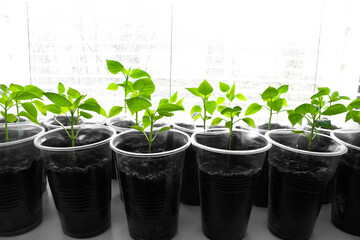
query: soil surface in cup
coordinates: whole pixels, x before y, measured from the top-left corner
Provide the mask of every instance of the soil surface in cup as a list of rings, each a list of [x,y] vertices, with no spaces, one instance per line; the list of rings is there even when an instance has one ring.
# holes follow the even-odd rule
[[[180,127],[191,130],[195,130],[196,128],[197,127],[193,124],[180,123],[176,123],[176,125],[178,125]]]
[[[46,169],[46,171],[56,207],[59,214],[63,231],[69,236],[82,238],[95,236],[105,231],[110,225],[111,216],[110,214],[111,206],[110,202],[111,198],[111,192],[110,163],[109,159],[104,159],[101,163],[89,165],[88,167],[84,168],[69,167],[60,169],[51,167]]]
[[[280,129],[284,129],[289,127],[287,126],[285,126],[278,123],[271,123],[270,130]],[[266,130],[268,130],[268,123],[265,123],[256,127],[259,129]]]
[[[0,236],[11,236],[20,234],[30,230],[37,226],[42,221],[42,162],[38,159],[28,159],[24,161],[17,161],[16,159],[12,159],[8,162],[14,162],[13,166],[6,165],[4,160],[0,162]]]
[[[59,126],[59,125],[58,121],[59,122],[64,126],[71,126],[71,124],[69,118],[66,116],[59,116],[55,117],[56,119],[56,121],[53,117],[53,119],[49,119],[48,124],[52,125]],[[76,119],[74,123],[74,125],[77,125],[77,118],[78,117],[74,116],[74,119]],[[81,123],[82,125],[83,121],[80,117],[79,122],[80,125]]]
[[[119,121],[114,121],[111,125],[122,128],[130,128],[130,126],[132,126],[136,124],[135,121],[131,120],[117,120]]]
[[[360,168],[352,166],[344,162],[340,162],[335,175],[334,182],[334,196],[332,200],[331,209],[331,219],[335,226],[348,233],[355,235],[360,236],[360,230],[359,226],[360,218]]]
[[[167,172],[163,172],[156,175],[148,175],[144,178],[136,174],[128,173],[124,173],[123,169],[119,171],[123,193],[128,224],[130,235],[135,239],[157,240],[170,239],[177,233],[178,223],[178,214],[180,199],[180,173],[179,169],[168,169]]]
[[[307,171],[292,171],[285,170],[278,166],[270,164],[270,195],[268,217],[268,226],[271,232],[277,236],[284,239],[308,239],[311,235],[319,212],[322,204],[323,192],[326,184],[326,180],[329,169],[325,166],[322,168],[318,166],[316,168],[321,170],[315,172],[310,169]]]
[[[261,170],[256,171],[252,170],[245,171],[235,174],[230,174],[226,175],[221,173],[209,173],[200,168],[199,172],[201,201],[202,224],[203,232],[208,238],[216,240],[235,240],[240,239],[245,235],[251,210],[252,202],[252,195],[254,182]]]

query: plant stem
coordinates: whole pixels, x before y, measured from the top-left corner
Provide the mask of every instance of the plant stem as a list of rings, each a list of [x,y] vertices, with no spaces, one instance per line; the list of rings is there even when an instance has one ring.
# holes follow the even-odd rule
[[[136,125],[139,125],[138,120],[138,112],[136,112]]]
[[[125,90],[124,88],[125,94],[124,102],[125,114],[127,111],[127,105],[126,101],[127,91],[128,91],[126,87]],[[125,84],[127,88],[128,85],[128,81],[129,75],[126,75],[126,79]]]
[[[230,121],[230,125],[229,129],[230,131],[229,140],[229,144],[228,149],[231,150],[232,140],[232,136],[233,128],[232,130],[233,126],[233,117],[231,117]]]
[[[151,116],[150,121],[151,119],[150,129],[149,142],[149,146],[148,153],[151,153],[151,150],[153,138],[152,139],[153,131],[153,120]]]
[[[4,113],[5,117],[5,138],[7,139],[5,139],[7,143],[9,141],[8,130],[8,126],[7,111],[7,104],[5,104],[4,112],[5,114]]]
[[[272,109],[270,109],[270,115],[268,125],[268,130],[272,129],[271,128],[271,124],[272,116],[273,112],[272,114]]]
[[[18,103],[16,102],[17,116],[17,122],[20,122],[19,109]]]
[[[71,129],[71,133],[72,147],[75,147],[75,143],[74,130],[74,114],[75,113],[71,112],[71,117],[70,121]]]
[[[203,99],[203,105],[204,111],[203,124],[203,128],[205,132],[206,126],[206,110],[205,99]]]
[[[309,142],[308,146],[308,150],[310,151],[312,142],[314,137],[314,130],[316,122],[315,123],[315,118],[313,118],[313,122],[311,126],[311,130]]]

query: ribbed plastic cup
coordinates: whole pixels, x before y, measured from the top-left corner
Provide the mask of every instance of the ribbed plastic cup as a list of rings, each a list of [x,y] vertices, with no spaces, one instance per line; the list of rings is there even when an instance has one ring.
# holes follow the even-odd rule
[[[217,131],[207,132],[197,132],[192,135],[191,140],[197,152],[199,168],[200,194],[200,201],[203,233],[210,239],[217,240],[235,240],[243,238],[246,233],[249,218],[252,206],[254,184],[260,173],[266,152],[271,146],[265,138],[261,134],[244,130],[233,130],[232,150],[228,150],[229,132],[222,129],[217,129]]]
[[[331,207],[331,220],[336,227],[350,234],[360,236],[360,230],[359,226],[360,220],[360,129],[355,129],[351,130],[336,130],[331,133],[332,137],[343,144],[348,147],[348,152],[344,154],[340,162],[334,177],[334,190]]]
[[[41,223],[42,219],[42,165],[40,157],[39,150],[35,148],[33,144],[34,138],[46,132],[42,127],[36,125],[14,124],[8,125],[9,138],[10,142],[5,142],[5,127],[0,125],[0,236],[14,236],[31,230]]]
[[[148,143],[143,133],[132,130],[118,134],[110,143],[112,149],[116,152],[117,162],[121,185],[123,193],[129,231],[131,237],[135,239],[150,240],[156,240],[170,239],[177,233],[180,198],[181,179],[183,163],[186,148],[190,145],[190,139],[188,135],[177,130],[171,130],[159,133],[152,145],[152,153],[146,153],[148,148]]]
[[[185,204],[196,206],[200,206],[199,185],[198,170],[198,166],[196,158],[196,152],[193,146],[191,144],[185,151],[184,165],[183,170],[181,190],[181,202]],[[196,130],[196,124],[173,123],[173,128],[183,132],[191,136]]]
[[[76,146],[72,147],[66,132],[62,129],[58,129],[52,130],[35,139],[34,143],[41,151],[42,158],[45,163],[45,167],[53,197],[60,219],[64,233],[72,237],[79,238],[85,238],[95,236],[107,230],[110,226],[111,214],[111,180],[110,171],[111,151],[109,147],[109,140],[117,133],[111,127],[95,126],[84,126],[78,136]],[[75,127],[75,132],[79,129]]]
[[[308,140],[302,135],[294,133],[290,130],[273,130],[266,133],[266,138],[274,145],[269,152],[269,175],[270,179],[269,192],[268,221],[268,227],[271,232],[278,237],[285,239],[292,239],[297,240],[310,238],[321,207],[325,188],[332,178],[342,155],[346,153],[347,149],[344,145],[338,143],[327,135],[318,134],[313,141],[310,151],[308,149]]]

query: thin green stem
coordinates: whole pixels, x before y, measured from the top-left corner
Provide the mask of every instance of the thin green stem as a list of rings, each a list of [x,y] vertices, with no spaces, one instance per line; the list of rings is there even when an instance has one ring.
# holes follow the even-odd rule
[[[19,109],[19,105],[17,101],[16,100],[16,104],[17,118],[17,122],[20,122]]]
[[[206,103],[205,105],[206,102],[204,98],[203,100],[203,105],[204,111],[203,124],[203,128],[205,132],[206,126]]]
[[[5,104],[4,112],[5,114],[4,113],[5,117],[5,139],[7,143],[9,141],[8,130],[8,126],[7,111],[7,104]]]
[[[233,124],[233,117],[231,117],[230,120],[230,125],[229,129],[230,131],[229,140],[229,144],[228,149],[231,150],[232,142],[232,138],[233,128],[232,130]]]
[[[270,113],[270,115],[268,125],[268,130],[272,129],[271,128],[272,115],[273,113],[271,108]]]
[[[139,125],[138,118],[138,112],[136,112],[136,125]]]
[[[127,111],[127,104],[126,102],[127,90],[128,92],[127,88],[124,88],[125,95],[124,102],[125,114]],[[126,78],[125,83],[126,87],[128,87],[128,81],[129,75],[126,75]]]
[[[151,122],[150,127],[149,142],[149,146],[148,153],[151,153],[151,149],[152,145],[153,137],[152,138],[153,132],[153,123],[154,125],[153,119],[154,118],[150,117]]]
[[[309,140],[308,149],[310,152],[312,142],[315,136],[314,134],[314,130],[316,122],[315,121],[315,117],[313,117],[313,121],[312,122],[310,136]]]

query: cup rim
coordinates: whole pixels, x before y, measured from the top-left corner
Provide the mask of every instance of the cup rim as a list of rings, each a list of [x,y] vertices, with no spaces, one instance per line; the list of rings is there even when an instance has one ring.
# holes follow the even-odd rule
[[[177,130],[178,130],[188,133],[193,134],[191,133],[197,132],[196,124],[194,122],[195,129],[190,129],[182,127],[177,124],[180,122],[173,122],[171,125]]]
[[[270,149],[272,145],[263,135],[255,131],[251,131],[243,129],[233,129],[233,132],[244,132],[256,135],[264,140],[265,140],[266,144],[265,146],[257,149],[247,150],[228,150],[215,148],[206,146],[197,142],[195,138],[196,134],[200,134],[204,132],[195,132],[191,137],[191,141],[194,146],[200,149],[212,152],[223,154],[232,155],[248,155],[257,154],[263,152],[264,152]],[[224,133],[224,129],[220,129],[223,130],[218,132],[220,134]],[[212,129],[215,130],[221,130],[219,129]],[[215,134],[217,133],[216,131]]]
[[[318,133],[316,134],[324,137],[329,138],[336,142],[336,143],[340,145],[340,149],[338,151],[334,152],[320,152],[310,151],[299,149],[293,148],[279,143],[271,139],[270,135],[277,132],[289,132],[293,130],[298,130],[311,133],[310,132],[302,129],[277,129],[269,131],[264,136],[274,145],[283,149],[285,149],[289,151],[306,155],[317,156],[340,156],[346,153],[347,151],[347,147],[343,144],[341,144],[329,136],[324,134]]]
[[[59,147],[43,146],[42,143],[41,138],[43,138],[46,136],[58,131],[64,131],[64,129],[62,128],[56,128],[49,131],[42,135],[35,138],[34,141],[34,145],[41,150],[55,152],[65,152],[83,150],[100,146],[108,142],[116,135],[116,131],[112,128],[107,126],[99,125],[86,125],[82,126],[76,125],[78,126],[74,126],[74,129],[80,128],[85,129],[105,129],[109,131],[110,132],[110,136],[102,141],[89,144],[81,146],[69,147]],[[71,127],[66,127],[66,129],[71,129]]]
[[[356,132],[360,132],[360,129],[336,129],[338,130],[334,130],[330,132],[330,136],[332,137],[338,142],[344,145],[349,148],[353,149],[354,150],[360,151],[360,147],[346,142],[342,140],[337,137],[336,136],[335,134],[339,132],[345,132],[343,133],[347,132],[351,133]]]
[[[178,133],[186,137],[187,141],[184,145],[178,148],[171,150],[162,152],[152,153],[136,153],[122,150],[118,148],[114,145],[115,139],[123,137],[121,136],[132,132],[136,133],[142,133],[134,129],[131,129],[124,132],[118,134],[111,139],[110,144],[110,148],[115,152],[122,155],[131,157],[140,158],[145,158],[152,157],[150,158],[161,157],[171,155],[182,151],[186,149],[190,146],[191,140],[190,142],[190,137],[185,133],[175,129],[171,129],[167,131],[169,131]]]
[[[10,125],[7,127],[15,128],[20,127],[24,127],[28,126],[31,127],[35,127],[41,129],[38,133],[32,136],[26,138],[13,141],[6,142],[0,143],[0,147],[5,147],[14,145],[22,143],[33,140],[37,137],[38,137],[44,134],[45,132],[45,128],[39,125],[33,124],[27,123],[29,124],[20,124],[18,127],[16,124]]]

